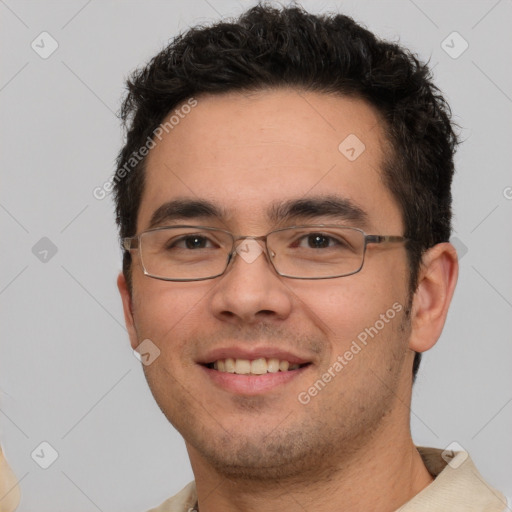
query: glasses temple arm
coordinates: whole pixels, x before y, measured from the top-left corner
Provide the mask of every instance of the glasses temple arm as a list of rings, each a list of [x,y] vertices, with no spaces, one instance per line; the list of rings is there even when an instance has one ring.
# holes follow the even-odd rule
[[[366,235],[366,243],[391,243],[406,242],[410,240],[405,237],[401,236],[387,235]]]
[[[139,247],[139,238],[140,237],[137,236],[133,237],[127,237],[122,239],[121,242],[121,246],[124,250],[129,251],[133,249],[138,249]]]

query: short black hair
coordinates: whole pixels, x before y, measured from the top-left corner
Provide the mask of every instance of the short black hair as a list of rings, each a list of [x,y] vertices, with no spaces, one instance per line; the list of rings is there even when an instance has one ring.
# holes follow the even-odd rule
[[[138,150],[154,137],[154,132],[172,110],[192,97],[237,91],[244,92],[270,88],[293,87],[301,90],[335,94],[362,99],[374,107],[381,117],[389,146],[381,177],[400,207],[405,228],[404,236],[414,240],[407,247],[410,275],[410,301],[416,286],[423,252],[437,243],[448,241],[451,233],[451,184],[454,171],[453,155],[458,142],[449,106],[433,82],[430,69],[413,54],[398,44],[382,40],[347,16],[340,14],[313,15],[297,5],[279,8],[260,3],[232,21],[222,21],[206,27],[194,27],[176,37],[144,67],[135,71],[127,82],[128,89],[120,114],[126,130],[126,141],[118,156],[114,187],[117,220],[121,238],[134,235],[144,184],[145,159],[138,156]],[[123,261],[123,270],[131,290],[131,256],[126,250]],[[420,363],[421,354],[417,352],[413,366],[414,379]]]

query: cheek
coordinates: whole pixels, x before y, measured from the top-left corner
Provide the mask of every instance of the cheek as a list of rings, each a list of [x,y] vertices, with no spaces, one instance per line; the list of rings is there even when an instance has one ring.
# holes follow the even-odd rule
[[[408,332],[403,330],[405,305],[404,296],[391,288],[385,294],[380,286],[375,290],[366,287],[367,292],[349,294],[343,289],[331,290],[326,296],[322,310],[317,312],[328,329],[326,335],[330,341],[331,351],[328,362],[324,362],[318,372],[328,377],[327,373],[336,375],[335,385],[330,388],[331,399],[336,401],[338,395],[348,401],[354,403],[372,400],[382,394],[382,382],[386,382],[390,388],[394,386],[393,382],[401,370],[407,346]]]
[[[140,340],[150,338],[164,353],[172,350],[174,357],[181,352],[181,346],[198,324],[197,318],[208,294],[208,289],[195,283],[187,283],[183,285],[176,283],[170,283],[149,278],[145,278],[143,282],[135,283],[134,290],[134,317],[138,335]]]
[[[318,326],[331,341],[333,354],[343,353],[350,345],[352,341],[359,339],[365,341],[392,336],[397,328],[397,319],[402,316],[398,314],[405,309],[407,294],[407,285],[402,264],[391,263],[392,268],[388,268],[387,277],[371,275],[367,272],[362,271],[355,275],[323,282],[315,285],[301,283],[295,290],[306,310],[310,310],[310,318],[315,319]]]

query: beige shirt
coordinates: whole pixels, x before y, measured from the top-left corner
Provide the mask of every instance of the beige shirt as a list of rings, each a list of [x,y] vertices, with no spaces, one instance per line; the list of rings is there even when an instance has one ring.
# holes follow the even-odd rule
[[[428,470],[435,480],[395,512],[507,512],[507,501],[503,495],[485,482],[467,453],[463,451],[453,452],[453,457],[449,458],[445,455],[449,462],[445,461],[442,456],[443,450],[432,448],[418,447],[419,452]],[[158,507],[147,512],[196,512],[197,497],[195,483],[191,482],[175,496],[167,500]]]

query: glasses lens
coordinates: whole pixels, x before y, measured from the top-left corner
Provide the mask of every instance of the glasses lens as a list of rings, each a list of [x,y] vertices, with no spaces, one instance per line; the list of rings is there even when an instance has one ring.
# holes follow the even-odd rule
[[[140,251],[143,268],[147,274],[157,278],[173,280],[183,280],[204,279],[222,274],[225,270],[232,244],[232,238],[228,233],[218,230],[193,227],[172,227],[145,232],[140,237]]]
[[[273,254],[273,263],[278,273],[286,277],[307,278],[318,279],[348,275],[359,271],[363,263],[365,239],[364,232],[354,228],[349,228],[309,226],[286,229],[272,233],[267,240],[269,248]]]

